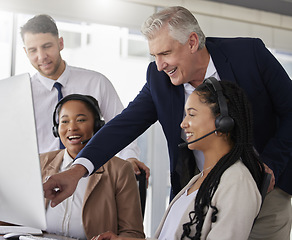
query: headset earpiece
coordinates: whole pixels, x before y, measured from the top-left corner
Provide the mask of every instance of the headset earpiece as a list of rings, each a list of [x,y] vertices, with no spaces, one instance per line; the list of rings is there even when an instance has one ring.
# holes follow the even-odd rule
[[[225,133],[229,132],[233,129],[234,123],[234,121],[231,117],[227,116],[223,116],[222,115],[218,116],[215,120],[215,126],[218,130],[219,131]]]
[[[105,122],[105,121],[100,119],[96,119],[95,121],[94,132],[95,133],[98,131],[104,126]]]
[[[58,125],[59,125],[56,120],[56,114],[57,110],[62,102],[61,103],[62,99],[61,99],[57,104],[54,110],[53,115],[53,124],[52,131],[55,138],[56,136],[56,138],[60,137],[59,134],[58,129]]]
[[[53,134],[57,139],[59,137],[58,128],[58,124],[57,124],[55,125],[54,125],[52,129],[53,133]]]
[[[219,81],[215,78],[213,77],[211,77],[204,80],[204,83],[211,83],[214,89],[217,94],[218,98],[218,102],[219,106],[220,114],[215,120],[215,126],[217,130],[223,133],[227,133],[231,131],[233,129],[234,125],[234,121],[228,114],[228,108],[227,103],[222,91],[222,88]]]

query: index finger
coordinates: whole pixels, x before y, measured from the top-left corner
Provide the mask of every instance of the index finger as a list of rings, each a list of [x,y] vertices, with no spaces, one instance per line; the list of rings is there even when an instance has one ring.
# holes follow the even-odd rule
[[[51,200],[55,197],[56,193],[55,188],[56,190],[57,186],[56,182],[49,178],[43,183],[43,185],[44,197]]]

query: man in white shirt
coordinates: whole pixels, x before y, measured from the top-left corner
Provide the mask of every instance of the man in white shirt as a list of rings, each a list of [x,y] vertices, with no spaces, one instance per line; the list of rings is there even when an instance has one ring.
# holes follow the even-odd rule
[[[63,96],[74,93],[90,95],[97,99],[105,122],[109,121],[123,110],[123,106],[111,82],[101,73],[85,69],[69,66],[62,58],[60,52],[64,47],[63,37],[59,37],[59,33],[54,19],[47,15],[37,15],[31,19],[21,27],[21,35],[24,45],[24,49],[33,67],[38,71],[31,79],[34,105],[38,138],[39,152],[42,153],[59,149],[60,145],[59,139],[54,137],[52,132],[53,122],[52,120],[54,109],[58,101],[58,90],[53,86],[57,81],[61,86],[61,91]],[[146,171],[147,177],[149,176],[149,169],[141,162],[137,160],[139,152],[136,140],[120,152],[119,156],[132,162],[135,172],[139,175],[139,170],[138,166]]]

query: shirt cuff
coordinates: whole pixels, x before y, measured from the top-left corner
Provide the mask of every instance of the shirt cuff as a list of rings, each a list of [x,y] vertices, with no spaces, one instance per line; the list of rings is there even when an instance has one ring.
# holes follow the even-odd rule
[[[94,170],[94,166],[91,161],[86,158],[84,158],[80,157],[82,158],[78,158],[73,162],[72,166],[73,165],[79,164],[83,166],[87,169],[88,173],[89,174],[85,174],[84,177],[86,177],[90,175],[91,175]]]

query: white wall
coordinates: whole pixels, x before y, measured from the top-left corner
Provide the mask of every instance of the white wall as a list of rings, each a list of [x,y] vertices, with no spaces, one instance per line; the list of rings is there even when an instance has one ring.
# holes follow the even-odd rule
[[[214,2],[194,0],[126,0],[128,2],[144,4],[148,6],[162,6],[164,7],[176,5],[181,5],[191,10],[198,20],[206,36],[243,36],[258,37],[262,39],[269,48],[276,48],[292,52],[292,17],[288,16],[256,10]]]
[[[0,10],[5,10],[33,14],[45,13],[53,15],[60,19],[79,21],[90,22],[135,28],[139,29],[144,20],[155,11],[155,6],[162,6],[181,5],[186,7],[191,10],[198,19],[207,36],[254,36],[262,38],[268,47],[292,51],[292,44],[290,44],[292,40],[292,17],[283,15],[224,4],[207,1],[191,0],[87,0],[83,1],[77,0],[8,0],[0,0]]]
[[[95,22],[101,24],[105,24],[129,27],[136,27],[140,28],[140,25],[146,17],[153,13],[154,7],[142,5],[125,1],[117,0],[48,0],[0,0],[0,10],[4,10],[22,13],[35,14],[45,13],[59,18],[59,19],[88,22]]]

